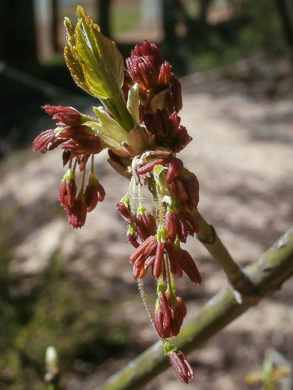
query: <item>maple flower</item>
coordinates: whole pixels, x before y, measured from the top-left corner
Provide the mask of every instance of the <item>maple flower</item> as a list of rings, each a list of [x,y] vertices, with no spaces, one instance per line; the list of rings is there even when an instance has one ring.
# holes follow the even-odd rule
[[[170,294],[160,292],[158,296],[154,317],[154,324],[157,331],[160,337],[165,338],[169,338],[178,335],[185,316],[187,312],[186,307],[183,301],[180,297],[171,297],[174,299],[171,299]]]
[[[178,112],[182,107],[181,85],[177,78],[171,71],[171,65],[166,61],[163,62],[163,58],[160,51],[156,45],[145,40],[142,44],[135,46],[131,53],[130,57],[126,59],[127,70],[132,80],[138,84],[140,88],[140,94],[142,98],[143,106],[147,109],[154,111],[159,108],[165,108],[170,114],[175,111]]]
[[[178,377],[186,384],[193,376],[193,372],[184,354],[176,350],[166,339],[178,335],[186,314],[186,306],[176,292],[175,279],[186,274],[193,283],[200,284],[202,279],[196,264],[189,252],[181,247],[189,237],[199,233],[199,226],[193,213],[197,208],[199,200],[199,184],[195,175],[185,167],[182,160],[176,156],[192,141],[178,114],[182,106],[181,84],[172,71],[172,67],[163,57],[159,49],[155,44],[145,41],[135,46],[124,67],[123,58],[115,43],[101,33],[100,29],[81,7],[77,6],[78,21],[76,25],[65,17],[66,43],[64,51],[65,61],[75,82],[86,92],[99,100],[99,104],[92,107],[93,116],[86,115],[71,107],[48,105],[42,107],[57,122],[55,128],[46,130],[37,136],[33,143],[33,150],[45,153],[61,146],[63,166],[67,166],[59,188],[59,199],[68,217],[69,224],[74,228],[80,228],[85,224],[88,212],[92,212],[105,198],[105,190],[96,174],[95,156],[104,150],[108,152],[108,162],[114,170],[129,181],[128,189],[116,206],[127,225],[126,238],[135,249],[128,259],[133,266],[132,274],[139,284],[142,298],[166,353]],[[150,309],[141,279],[146,276],[148,268],[157,285],[157,298],[154,310]]]
[[[168,240],[174,241],[178,237],[180,241],[185,243],[187,239],[188,235],[195,236],[193,235],[199,233],[200,228],[197,222],[193,216],[189,211],[185,210],[181,210],[179,211],[175,210],[171,210],[166,213],[165,222],[165,226],[168,231]]]
[[[164,250],[164,242],[161,240],[157,240],[156,236],[150,236],[142,243],[130,257],[130,263],[134,263],[133,268],[133,276],[135,279],[144,277],[149,267],[152,266],[152,274],[155,279],[157,279],[161,276],[162,269]]]
[[[157,110],[155,113],[147,112],[144,116],[144,120],[147,128],[149,132],[153,135],[155,143],[159,146],[161,146],[173,151],[174,152],[180,152],[192,139],[188,134],[186,128],[180,124],[180,118],[176,112],[173,112],[170,117],[168,113],[165,109],[161,110]]]

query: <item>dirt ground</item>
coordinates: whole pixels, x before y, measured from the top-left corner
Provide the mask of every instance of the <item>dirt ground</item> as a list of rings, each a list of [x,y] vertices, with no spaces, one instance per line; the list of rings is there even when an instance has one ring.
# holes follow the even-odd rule
[[[239,264],[243,266],[255,261],[282,234],[292,225],[293,209],[292,195],[293,191],[293,108],[291,99],[267,100],[256,100],[227,87],[226,83],[199,92],[191,77],[183,80],[184,104],[181,114],[183,124],[193,137],[193,142],[181,153],[186,166],[198,176],[200,183],[200,201],[199,210],[214,227]],[[97,157],[97,173],[106,190],[107,198],[89,215],[85,228],[74,232],[68,225],[65,214],[53,219],[44,211],[44,218],[36,229],[19,238],[10,268],[29,277],[46,269],[54,252],[59,248],[62,252],[68,271],[81,280],[84,288],[94,289],[96,285],[103,290],[106,299],[110,292],[113,299],[125,298],[117,315],[131,319],[130,334],[134,341],[139,339],[142,346],[147,347],[157,340],[135,290],[135,282],[132,278],[128,259],[131,249],[124,239],[125,225],[114,208],[127,189],[125,180],[113,174],[106,162],[106,156],[102,154]],[[209,341],[206,345],[189,356],[196,375],[188,387],[197,390],[219,390],[250,389],[244,382],[245,375],[261,368],[266,349],[273,348],[289,361],[293,363],[293,308],[292,304],[293,280],[289,280],[274,297],[262,302]],[[0,190],[0,199],[9,198],[34,213],[34,204],[44,208],[56,200],[59,182],[63,174],[58,150],[43,156],[34,155],[32,160],[24,163],[20,169],[4,173]],[[194,287],[185,279],[179,281],[178,293],[186,302],[190,313],[194,312],[227,283],[225,277],[198,242],[191,238],[187,245],[197,262],[203,277],[203,285]],[[77,371],[65,375],[66,390],[95,390],[110,375],[130,360],[131,355],[119,360],[110,360],[81,378]],[[179,383],[172,371],[168,370],[145,387],[145,390],[175,390],[186,389],[185,385]],[[147,278],[146,287],[151,293],[155,287]],[[20,174],[22,184],[19,192]],[[130,292],[135,298],[130,299]]]

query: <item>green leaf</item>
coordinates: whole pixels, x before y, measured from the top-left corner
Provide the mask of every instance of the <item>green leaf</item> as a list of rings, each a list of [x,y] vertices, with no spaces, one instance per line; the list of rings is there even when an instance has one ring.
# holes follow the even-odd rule
[[[128,93],[127,108],[131,115],[136,125],[140,123],[139,114],[139,108],[140,100],[139,91],[139,87],[137,83],[135,83],[130,89]]]
[[[128,134],[128,132],[122,127],[120,125],[117,121],[109,116],[102,107],[93,107],[93,110],[95,114],[99,120],[100,121],[96,123],[96,127],[100,133],[104,134],[109,137],[120,145],[127,140]]]
[[[64,18],[64,23],[66,30],[66,36],[67,44],[64,49],[64,58],[67,66],[70,72],[72,77],[77,85],[87,92],[87,93],[92,94],[87,86],[82,66],[81,65],[78,54],[76,50],[75,38],[74,34],[75,26],[68,18]]]
[[[87,87],[94,96],[104,99],[109,98],[115,98],[116,95],[121,93],[120,89],[123,83],[124,75],[124,69],[123,58],[116,45],[115,42],[106,37],[101,33],[98,25],[94,24],[93,20],[87,15],[82,7],[78,5],[77,12],[79,19],[76,27],[74,33],[76,52],[83,72]]]

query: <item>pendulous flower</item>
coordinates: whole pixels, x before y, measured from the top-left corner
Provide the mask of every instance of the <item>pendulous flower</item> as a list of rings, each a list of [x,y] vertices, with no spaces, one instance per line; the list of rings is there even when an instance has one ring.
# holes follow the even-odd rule
[[[167,339],[179,334],[186,312],[186,306],[176,292],[175,277],[182,277],[185,273],[193,283],[200,284],[202,279],[196,264],[188,251],[180,247],[189,237],[199,233],[199,227],[193,212],[197,209],[199,200],[199,184],[196,176],[185,167],[182,160],[176,156],[192,141],[178,114],[182,106],[181,84],[172,71],[172,67],[163,57],[159,49],[155,44],[145,41],[135,46],[124,67],[123,58],[115,43],[101,33],[100,29],[86,13],[82,7],[77,6],[78,21],[76,25],[65,17],[66,37],[67,42],[64,52],[65,61],[74,80],[83,89],[102,103],[92,107],[93,117],[81,113],[73,107],[46,105],[42,107],[57,122],[55,128],[46,130],[36,137],[33,143],[33,150],[45,153],[59,147],[63,150],[62,161],[67,170],[61,181],[59,189],[59,199],[68,217],[69,224],[74,228],[81,228],[85,223],[87,216],[105,197],[105,190],[95,172],[95,156],[104,150],[108,152],[108,161],[112,168],[129,181],[128,190],[116,207],[128,226],[126,234],[127,240],[135,249],[128,260],[133,266],[132,276],[138,280],[142,298],[172,366],[182,382],[187,383],[194,374],[184,354],[178,351]],[[157,298],[154,310],[150,309],[141,279],[146,276],[148,268],[157,285]]]
[[[170,354],[168,355],[169,359],[170,362],[173,367],[174,370],[179,379],[184,383],[188,384],[189,383],[189,379],[191,379],[194,377],[194,373],[186,357],[183,353],[183,352],[175,350]]]
[[[183,320],[187,313],[186,307],[183,301],[180,297],[174,297],[173,296],[171,300],[170,294],[166,293],[160,292],[158,296],[154,317],[154,324],[158,334],[162,338],[168,338],[176,336],[179,334],[183,321]]]

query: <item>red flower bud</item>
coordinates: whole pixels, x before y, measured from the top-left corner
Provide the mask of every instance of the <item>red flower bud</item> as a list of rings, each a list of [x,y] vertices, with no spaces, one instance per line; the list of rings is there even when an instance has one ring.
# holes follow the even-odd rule
[[[131,53],[131,57],[136,57],[134,56],[143,57],[149,57],[152,62],[153,66],[157,69],[159,69],[163,61],[163,58],[161,53],[157,46],[155,44],[148,42],[150,41],[145,40],[142,44],[138,45],[135,46]]]
[[[162,338],[169,338],[178,335],[180,331],[184,318],[187,312],[186,307],[183,301],[180,297],[176,297],[176,302],[171,303],[169,294],[167,294],[160,292],[158,299],[157,305],[154,316],[154,324],[159,336]]]
[[[199,199],[199,183],[196,176],[191,172],[184,168],[180,176],[176,177],[169,185],[175,191],[177,196],[183,207],[191,211],[196,210],[198,205]]]
[[[47,152],[48,150],[52,150],[56,148],[65,141],[63,140],[65,139],[61,139],[56,136],[55,131],[54,129],[50,129],[40,133],[34,140],[33,143],[33,150],[35,151],[39,151],[43,154]]]
[[[186,274],[193,283],[197,283],[201,284],[202,278],[196,265],[189,252],[178,247],[172,241],[168,239],[165,244],[165,248],[168,254],[170,263],[171,270],[172,274],[181,277],[183,276],[183,272],[187,273]]]
[[[122,217],[127,223],[131,224],[132,222],[133,217],[130,210],[129,204],[127,204],[124,202],[121,201],[117,203],[116,208],[120,213]]]
[[[84,224],[86,219],[87,211],[87,207],[84,195],[81,189],[78,196],[75,200],[73,206],[71,207],[67,210],[66,211],[68,215],[68,220],[69,224],[73,226],[75,228],[81,228]]]
[[[165,87],[169,85],[171,76],[172,75],[171,70],[171,65],[166,61],[161,65],[158,80],[158,85],[162,86],[166,86]]]
[[[158,110],[154,113],[149,111],[144,114],[144,121],[147,129],[154,138],[156,145],[164,147],[171,150],[176,153],[180,151],[193,139],[189,136],[185,127],[180,125],[180,118],[175,111],[170,117],[167,111],[164,109],[162,110]]]
[[[72,207],[74,203],[76,195],[77,189],[77,187],[74,179],[72,178],[70,179],[63,179],[61,182],[59,190],[59,200],[61,205],[66,209]]]
[[[144,241],[150,236],[156,234],[156,228],[157,228],[155,220],[153,216],[148,212],[138,212],[136,216],[135,217],[135,222],[137,230],[138,235],[141,240]]]
[[[145,274],[147,269],[151,266],[153,267],[152,273],[154,278],[157,279],[160,277],[162,270],[164,251],[164,244],[160,239],[158,242],[155,236],[150,236],[142,243],[130,257],[130,263],[134,263],[133,270],[133,278],[142,278]]]
[[[85,190],[85,201],[87,205],[87,211],[89,212],[93,210],[96,206],[98,202],[99,201],[103,201],[105,196],[105,191],[103,187],[97,178],[94,173],[91,173],[89,178],[89,182]]]
[[[180,380],[184,383],[188,384],[189,380],[190,379],[194,377],[194,373],[186,357],[181,351],[174,351],[168,355],[171,364],[176,374]]]
[[[171,211],[167,212],[165,219],[165,226],[168,231],[168,236],[169,240],[174,241],[178,237],[181,242],[186,242],[188,235],[194,236],[195,233],[199,233],[200,228],[192,214],[186,210],[182,210],[179,212]]]
[[[168,171],[166,177],[166,183],[169,184],[174,180],[174,178],[178,177],[181,173],[183,169],[183,161],[175,157],[173,158],[172,158],[169,164]]]
[[[52,119],[61,121],[63,123],[68,126],[76,126],[81,124],[82,122],[82,116],[80,112],[79,112],[75,109],[71,107],[60,106],[44,105],[46,106],[42,106],[42,107],[48,114],[53,116],[53,118]]]

